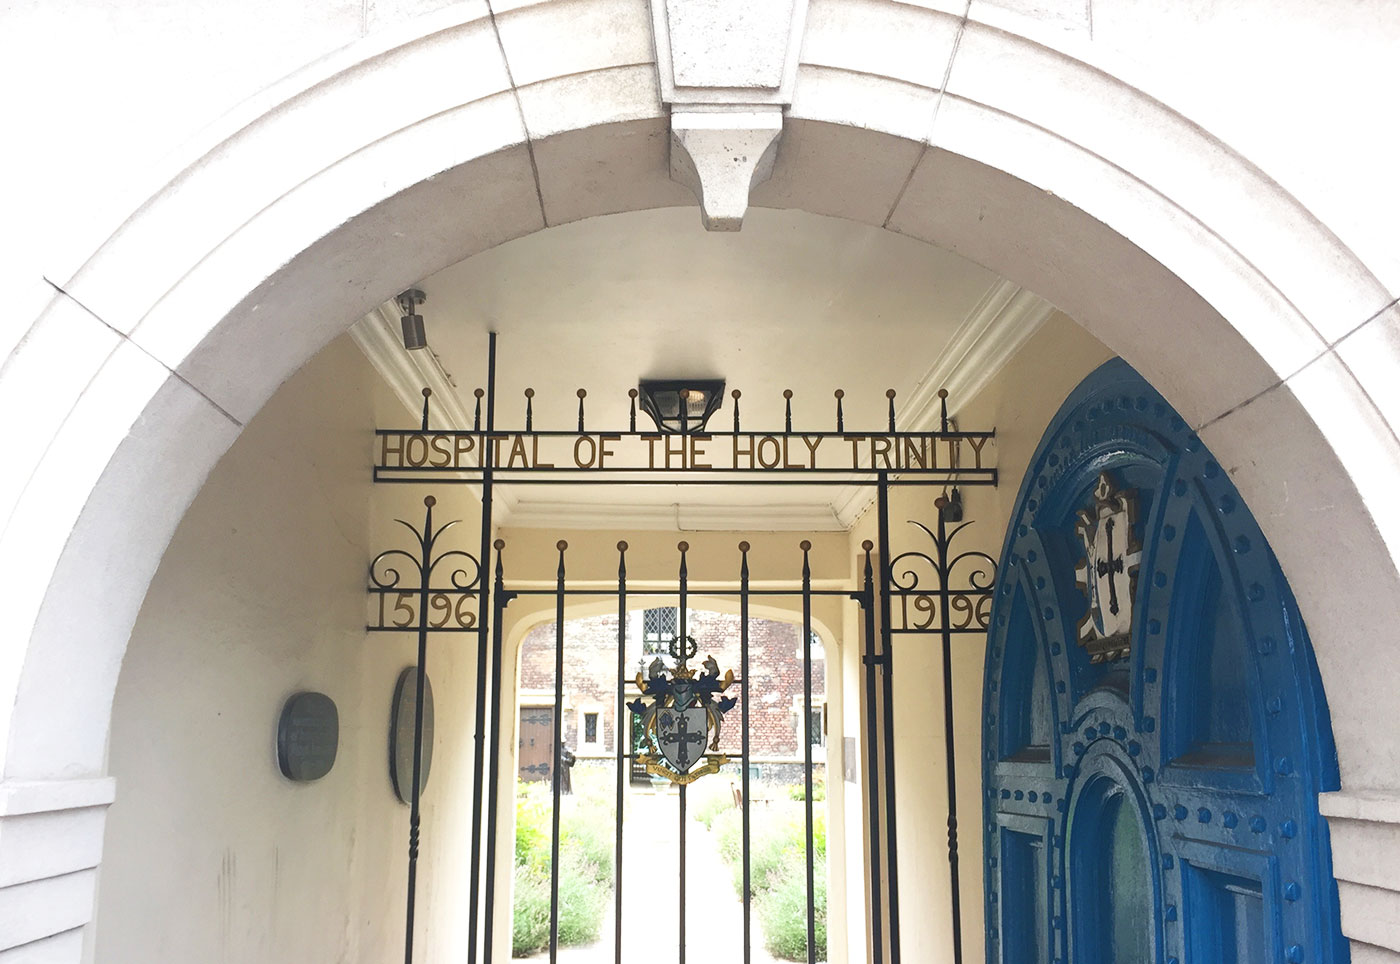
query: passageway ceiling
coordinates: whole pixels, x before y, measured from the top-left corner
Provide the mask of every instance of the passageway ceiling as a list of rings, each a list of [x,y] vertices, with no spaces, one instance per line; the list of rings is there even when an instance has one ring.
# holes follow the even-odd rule
[[[725,404],[709,426],[724,432],[732,426],[731,389],[739,388],[744,430],[777,431],[783,426],[783,389],[793,389],[794,429],[834,430],[834,390],[844,389],[846,424],[851,431],[882,427],[886,420],[886,388],[896,389],[901,428],[931,427],[939,386],[965,393],[980,384],[1049,313],[1049,306],[954,253],[869,225],[796,211],[753,208],[739,233],[705,233],[692,206],[599,217],[552,228],[480,253],[421,281],[428,340],[468,411],[474,389],[485,384],[487,331],[498,332],[497,428],[507,430],[524,425],[524,389],[533,387],[535,428],[574,428],[578,388],[586,388],[588,427],[596,431],[626,428],[629,390],[643,378],[723,378],[727,384]],[[549,487],[511,489],[499,520],[510,525],[708,529],[839,529],[849,526],[867,502],[861,491],[846,487]],[[361,325],[392,326],[398,310],[387,306]],[[416,388],[400,381],[400,394],[411,404]],[[393,365],[369,353],[387,376]]]

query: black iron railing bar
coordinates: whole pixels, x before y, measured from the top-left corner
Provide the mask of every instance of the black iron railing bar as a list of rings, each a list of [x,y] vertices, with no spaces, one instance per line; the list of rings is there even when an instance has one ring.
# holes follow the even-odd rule
[[[741,557],[740,576],[740,657],[741,731],[741,826],[743,929],[743,944],[744,964],[750,964],[752,947],[750,782],[751,751],[749,731],[750,714],[749,709],[750,690],[749,685],[749,583],[750,573],[748,561],[749,542],[739,542]]]
[[[468,945],[468,964],[475,964],[477,958],[480,892],[482,806],[485,754],[486,694],[489,628],[485,621],[479,619],[476,674],[477,679],[474,736],[472,826],[473,830],[470,863]],[[480,536],[480,565],[478,613],[485,614],[490,610],[490,584],[485,575],[490,567],[493,482],[493,467],[485,466],[482,481]],[[494,386],[496,361],[496,335],[494,331],[488,334],[488,383]],[[494,429],[494,393],[487,400],[486,428],[489,433]],[[427,431],[428,402],[425,394],[423,421]]]
[[[552,784],[551,866],[550,870],[551,902],[549,951],[550,964],[557,964],[559,912],[561,795],[562,787],[564,638],[565,616],[565,552],[568,543],[561,539],[557,544],[559,559],[557,573],[558,593],[556,607],[556,634],[555,687]]]
[[[851,483],[864,479],[877,486],[879,473],[893,473],[900,476],[931,476],[937,479],[984,478],[998,471],[995,467],[944,467],[914,468],[893,465],[888,468],[862,467],[819,467],[775,466],[768,468],[697,467],[689,468],[640,467],[623,465],[587,468],[564,466],[507,467],[495,466],[496,484],[526,484],[534,476],[567,474],[578,477],[554,481],[585,485],[589,477],[609,475],[661,476],[669,480],[658,484],[690,485],[704,484],[705,477],[720,475],[734,477],[709,481],[713,484],[737,484],[744,478],[768,479],[772,476],[796,474],[819,477],[808,483],[814,486]],[[408,476],[447,477],[457,473],[470,477],[461,481],[478,482],[487,469],[482,466],[425,465],[374,466],[375,472],[381,474],[394,473]],[[639,478],[632,481],[657,484],[656,480]],[[606,484],[621,484],[628,480],[608,479]],[[827,476],[841,476],[837,479],[819,478]]]
[[[954,964],[962,964],[962,947],[960,901],[960,881],[958,856],[957,795],[952,666],[952,637],[956,631],[951,628],[951,566],[948,556],[949,541],[945,517],[945,498],[937,499],[937,571],[940,608],[945,740],[945,759],[948,806],[947,828],[950,871],[950,899]]]
[[[410,810],[409,856],[407,880],[405,938],[405,964],[412,964],[416,901],[416,871],[420,840],[421,814],[420,810],[423,730],[428,624],[428,594],[426,586],[431,568],[434,533],[432,519],[432,510],[436,500],[431,495],[424,498],[425,510],[424,530],[419,536],[422,563],[421,568],[423,587],[420,591],[417,650],[416,696],[414,726],[414,740]]]
[[[881,573],[880,611],[881,673],[883,705],[883,735],[885,790],[885,843],[887,856],[890,964],[899,964],[901,957],[900,938],[895,765],[893,739],[893,688],[892,677],[893,657],[890,597],[886,590],[891,585],[888,486],[882,484],[877,495],[878,535],[880,543]]]
[[[686,877],[687,837],[686,831],[687,787],[683,782],[678,788],[678,808],[679,814],[678,837],[679,887],[678,924],[679,964],[686,964]],[[688,599],[688,572],[687,559],[688,543],[683,541],[677,544],[680,555],[678,575],[678,639],[682,656],[688,651],[686,616]]]
[[[867,787],[871,876],[870,890],[871,910],[871,964],[883,964],[884,956],[880,846],[879,789],[879,737],[877,717],[876,674],[879,657],[876,650],[874,583],[871,555],[873,543],[867,539],[862,544],[865,554],[862,592],[860,598],[863,620],[865,650],[862,661],[865,691]]]
[[[752,437],[781,439],[830,438],[866,440],[873,437],[896,440],[917,439],[948,441],[990,440],[996,437],[995,430],[967,431],[878,431],[782,430],[770,431],[746,429],[738,432],[724,431],[694,433],[695,438],[705,440],[720,440]],[[487,437],[494,441],[518,438],[574,438],[580,435],[605,436],[611,439],[664,439],[669,436],[657,432],[631,431],[536,429],[529,427],[520,430],[504,428],[489,432],[457,429],[429,430],[418,428],[375,428],[375,437],[419,435],[480,438]]]
[[[615,964],[622,964],[623,905],[623,824],[625,783],[629,766],[623,740],[624,719],[630,734],[630,716],[626,708],[627,693],[626,652],[627,601],[626,541],[619,541],[617,547],[619,556],[617,594],[618,602],[617,658],[618,696],[614,727],[614,739],[617,756],[616,771],[616,810],[614,899],[615,903],[614,952]]]
[[[783,596],[799,599],[803,593],[799,590],[776,589],[772,590],[750,589],[747,594],[751,596]],[[616,587],[608,589],[566,589],[564,596],[616,596]],[[743,589],[703,589],[702,595],[739,599],[743,593]],[[556,596],[556,590],[536,588],[524,589],[507,589],[517,596]],[[813,589],[810,595],[849,598],[851,594],[851,589]],[[657,590],[648,589],[645,595],[661,595]]]
[[[813,488],[832,486],[868,488],[877,488],[879,484],[874,478],[813,480],[788,478],[776,478],[758,482],[729,479],[693,479],[681,482],[674,479],[622,479],[596,478],[582,479],[524,478],[520,479],[497,479],[494,485],[503,486],[559,485],[566,486],[606,485],[618,487],[641,486],[663,486],[684,487],[757,485],[770,486],[805,486]],[[893,478],[886,483],[888,487],[923,486],[994,487],[998,484],[995,470],[985,470],[990,474],[973,477],[961,476],[941,476],[924,479]],[[377,484],[411,484],[480,485],[479,478],[395,478],[376,475],[372,480]]]
[[[814,824],[812,727],[813,716],[812,699],[812,623],[810,581],[811,576],[810,559],[811,542],[805,540],[800,543],[803,555],[802,575],[804,588],[802,604],[804,715],[803,720],[804,767],[804,792],[807,956],[808,964],[816,963],[815,924]]]
[[[488,776],[488,785],[483,960],[485,964],[492,964],[495,926],[495,907],[498,813],[500,773],[501,690],[504,611],[511,597],[504,588],[503,558],[504,540],[497,539],[493,544],[496,552],[492,631],[491,676],[490,760]]]

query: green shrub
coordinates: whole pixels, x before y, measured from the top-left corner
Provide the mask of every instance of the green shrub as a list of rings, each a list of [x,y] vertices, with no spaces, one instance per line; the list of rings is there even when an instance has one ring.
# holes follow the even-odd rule
[[[780,959],[806,960],[806,878],[805,813],[789,804],[777,811],[751,811],[750,883],[756,911],[768,951]],[[813,819],[814,902],[817,960],[826,959],[826,823],[824,813],[816,812]],[[742,816],[736,809],[716,817],[713,826],[720,855],[730,865],[736,894],[742,895],[743,878],[742,855]]]
[[[595,880],[596,869],[573,858],[561,858],[561,873],[559,881],[559,945],[564,946],[590,943],[598,938],[608,891],[598,886]],[[550,875],[538,873],[529,866],[517,866],[515,873],[515,901],[513,921],[512,952],[516,957],[527,956],[549,946],[550,894]]]
[[[605,906],[613,887],[614,841],[613,794],[608,791],[606,774],[590,774],[574,784],[581,792],[562,799],[560,816],[559,945],[564,946],[588,943],[597,939]],[[544,782],[517,785],[515,857],[515,889],[512,942],[514,956],[527,956],[548,946],[550,913],[550,871],[552,824],[552,790]]]
[[[787,960],[807,960],[805,863],[780,875],[773,887],[756,899],[756,909],[766,948],[776,957]],[[827,904],[825,864],[819,864],[814,879],[815,960],[827,960],[826,908]]]
[[[722,859],[727,863],[733,863],[741,859],[742,849],[742,812],[737,809],[731,809],[718,815],[711,825],[711,829],[716,835],[716,841]]]
[[[750,886],[752,894],[757,895],[774,886],[790,864],[805,865],[804,829],[802,824],[788,819],[778,818],[759,822],[751,830]],[[742,894],[742,860],[735,867],[736,890]]]
[[[789,812],[777,814],[761,812],[751,813],[750,885],[752,894],[756,896],[771,888],[794,867],[805,877],[805,819],[802,814]],[[733,817],[717,822],[719,851],[724,860],[730,865],[735,892],[742,897],[742,826],[740,814],[736,810]],[[813,827],[814,863],[824,867],[826,856],[826,835],[825,814],[815,813]]]
[[[717,817],[726,812],[735,810],[733,803],[733,791],[729,788],[720,784],[713,787],[706,787],[706,791],[691,809],[695,819],[704,825],[708,829],[713,829],[713,823]]]
[[[577,856],[581,864],[592,869],[592,879],[611,888],[614,874],[615,840],[615,826],[611,805],[606,809],[596,805],[590,806],[584,801],[577,801],[575,806],[566,806],[561,817],[561,852]],[[548,828],[543,842],[547,852],[549,845]]]
[[[551,802],[548,796],[537,791],[534,786],[522,785],[518,790],[516,816],[515,861],[517,865],[528,865],[538,872],[547,873],[552,829],[551,820]]]
[[[549,936],[550,896],[549,877],[538,874],[525,864],[517,863],[514,874],[514,897],[512,943],[512,955],[518,957],[526,956],[548,945]]]
[[[824,779],[814,777],[813,784],[813,802],[826,801],[826,784]],[[794,784],[787,789],[790,799],[803,802],[806,798],[805,782]]]

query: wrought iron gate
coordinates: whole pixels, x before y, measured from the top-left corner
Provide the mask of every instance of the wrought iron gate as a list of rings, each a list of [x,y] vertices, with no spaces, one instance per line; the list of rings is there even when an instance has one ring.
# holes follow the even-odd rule
[[[471,429],[430,428],[430,393],[426,388],[420,427],[376,430],[374,480],[379,483],[468,484],[479,487],[481,507],[479,551],[448,547],[456,521],[434,522],[435,497],[426,496],[422,527],[399,520],[413,535],[413,548],[382,551],[370,564],[371,632],[416,632],[419,674],[411,799],[404,964],[412,964],[418,857],[421,845],[422,690],[428,667],[428,636],[437,633],[475,635],[477,645],[468,962],[493,961],[501,746],[503,625],[507,606],[524,595],[553,597],[556,629],[553,722],[550,961],[558,947],[565,604],[572,598],[615,598],[618,612],[616,764],[615,960],[621,964],[624,905],[622,801],[634,766],[676,781],[680,825],[677,960],[686,962],[686,786],[731,759],[717,753],[690,754],[698,726],[719,726],[719,717],[737,705],[740,728],[744,962],[749,960],[752,943],[750,880],[749,608],[752,600],[782,595],[802,601],[803,735],[812,730],[812,601],[827,596],[853,600],[861,609],[866,781],[870,852],[871,960],[901,960],[892,681],[894,636],[932,634],[942,639],[944,716],[949,796],[948,832],[955,961],[961,961],[950,643],[955,635],[986,632],[996,564],[982,552],[953,552],[952,543],[963,527],[957,486],[995,486],[997,469],[983,463],[992,433],[956,431],[948,418],[944,391],[937,431],[899,431],[893,390],[888,392],[888,428],[855,434],[844,427],[843,392],[835,392],[835,430],[793,432],[790,390],[783,431],[751,431],[742,428],[738,390],[732,393],[732,432],[708,432],[681,422],[680,433],[637,431],[637,393],[632,391],[627,431],[587,431],[584,390],[579,390],[577,430],[535,430],[532,391],[527,389],[523,430],[496,428],[496,337],[489,336],[487,388],[478,390]],[[813,588],[809,542],[796,545],[788,583],[750,585],[749,543],[740,541],[729,573],[705,573],[705,596],[736,599],[741,633],[739,673],[721,677],[717,664],[695,676],[685,622],[690,580],[687,543],[679,542],[674,580],[661,589],[649,582],[645,595],[672,594],[680,614],[673,665],[636,679],[631,702],[625,654],[629,596],[626,542],[617,543],[617,582],[607,587],[569,585],[566,542],[560,540],[554,587],[508,582],[503,540],[491,540],[493,489],[498,485],[677,484],[704,485],[858,484],[876,488],[878,538],[864,542],[860,584],[839,589]],[[934,528],[914,523],[929,543],[897,553],[892,548],[888,515],[892,487],[939,486]],[[813,742],[803,738],[807,954],[815,962]],[[624,705],[645,722],[648,746],[640,752],[621,737]],[[717,468],[703,446],[731,445],[731,465]]]

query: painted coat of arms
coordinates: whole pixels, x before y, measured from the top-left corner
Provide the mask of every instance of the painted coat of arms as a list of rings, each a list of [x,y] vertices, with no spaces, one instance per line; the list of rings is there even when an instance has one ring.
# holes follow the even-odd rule
[[[1079,512],[1076,529],[1086,554],[1076,572],[1076,580],[1088,598],[1088,610],[1079,625],[1079,643],[1089,655],[1091,663],[1111,662],[1130,655],[1134,600],[1142,552],[1134,536],[1137,496],[1136,490],[1119,490],[1107,473],[1100,475],[1093,493],[1093,509]]]
[[[721,674],[714,656],[707,656],[698,675],[686,663],[698,650],[695,640],[689,636],[672,641],[670,649],[676,667],[669,670],[659,656],[650,663],[645,679],[639,671],[636,681],[642,697],[626,705],[638,716],[647,750],[638,754],[637,761],[651,773],[665,777],[678,784],[688,784],[708,773],[717,772],[730,758],[718,753],[722,715],[736,705],[736,698],[720,695],[736,681],[732,669]]]

